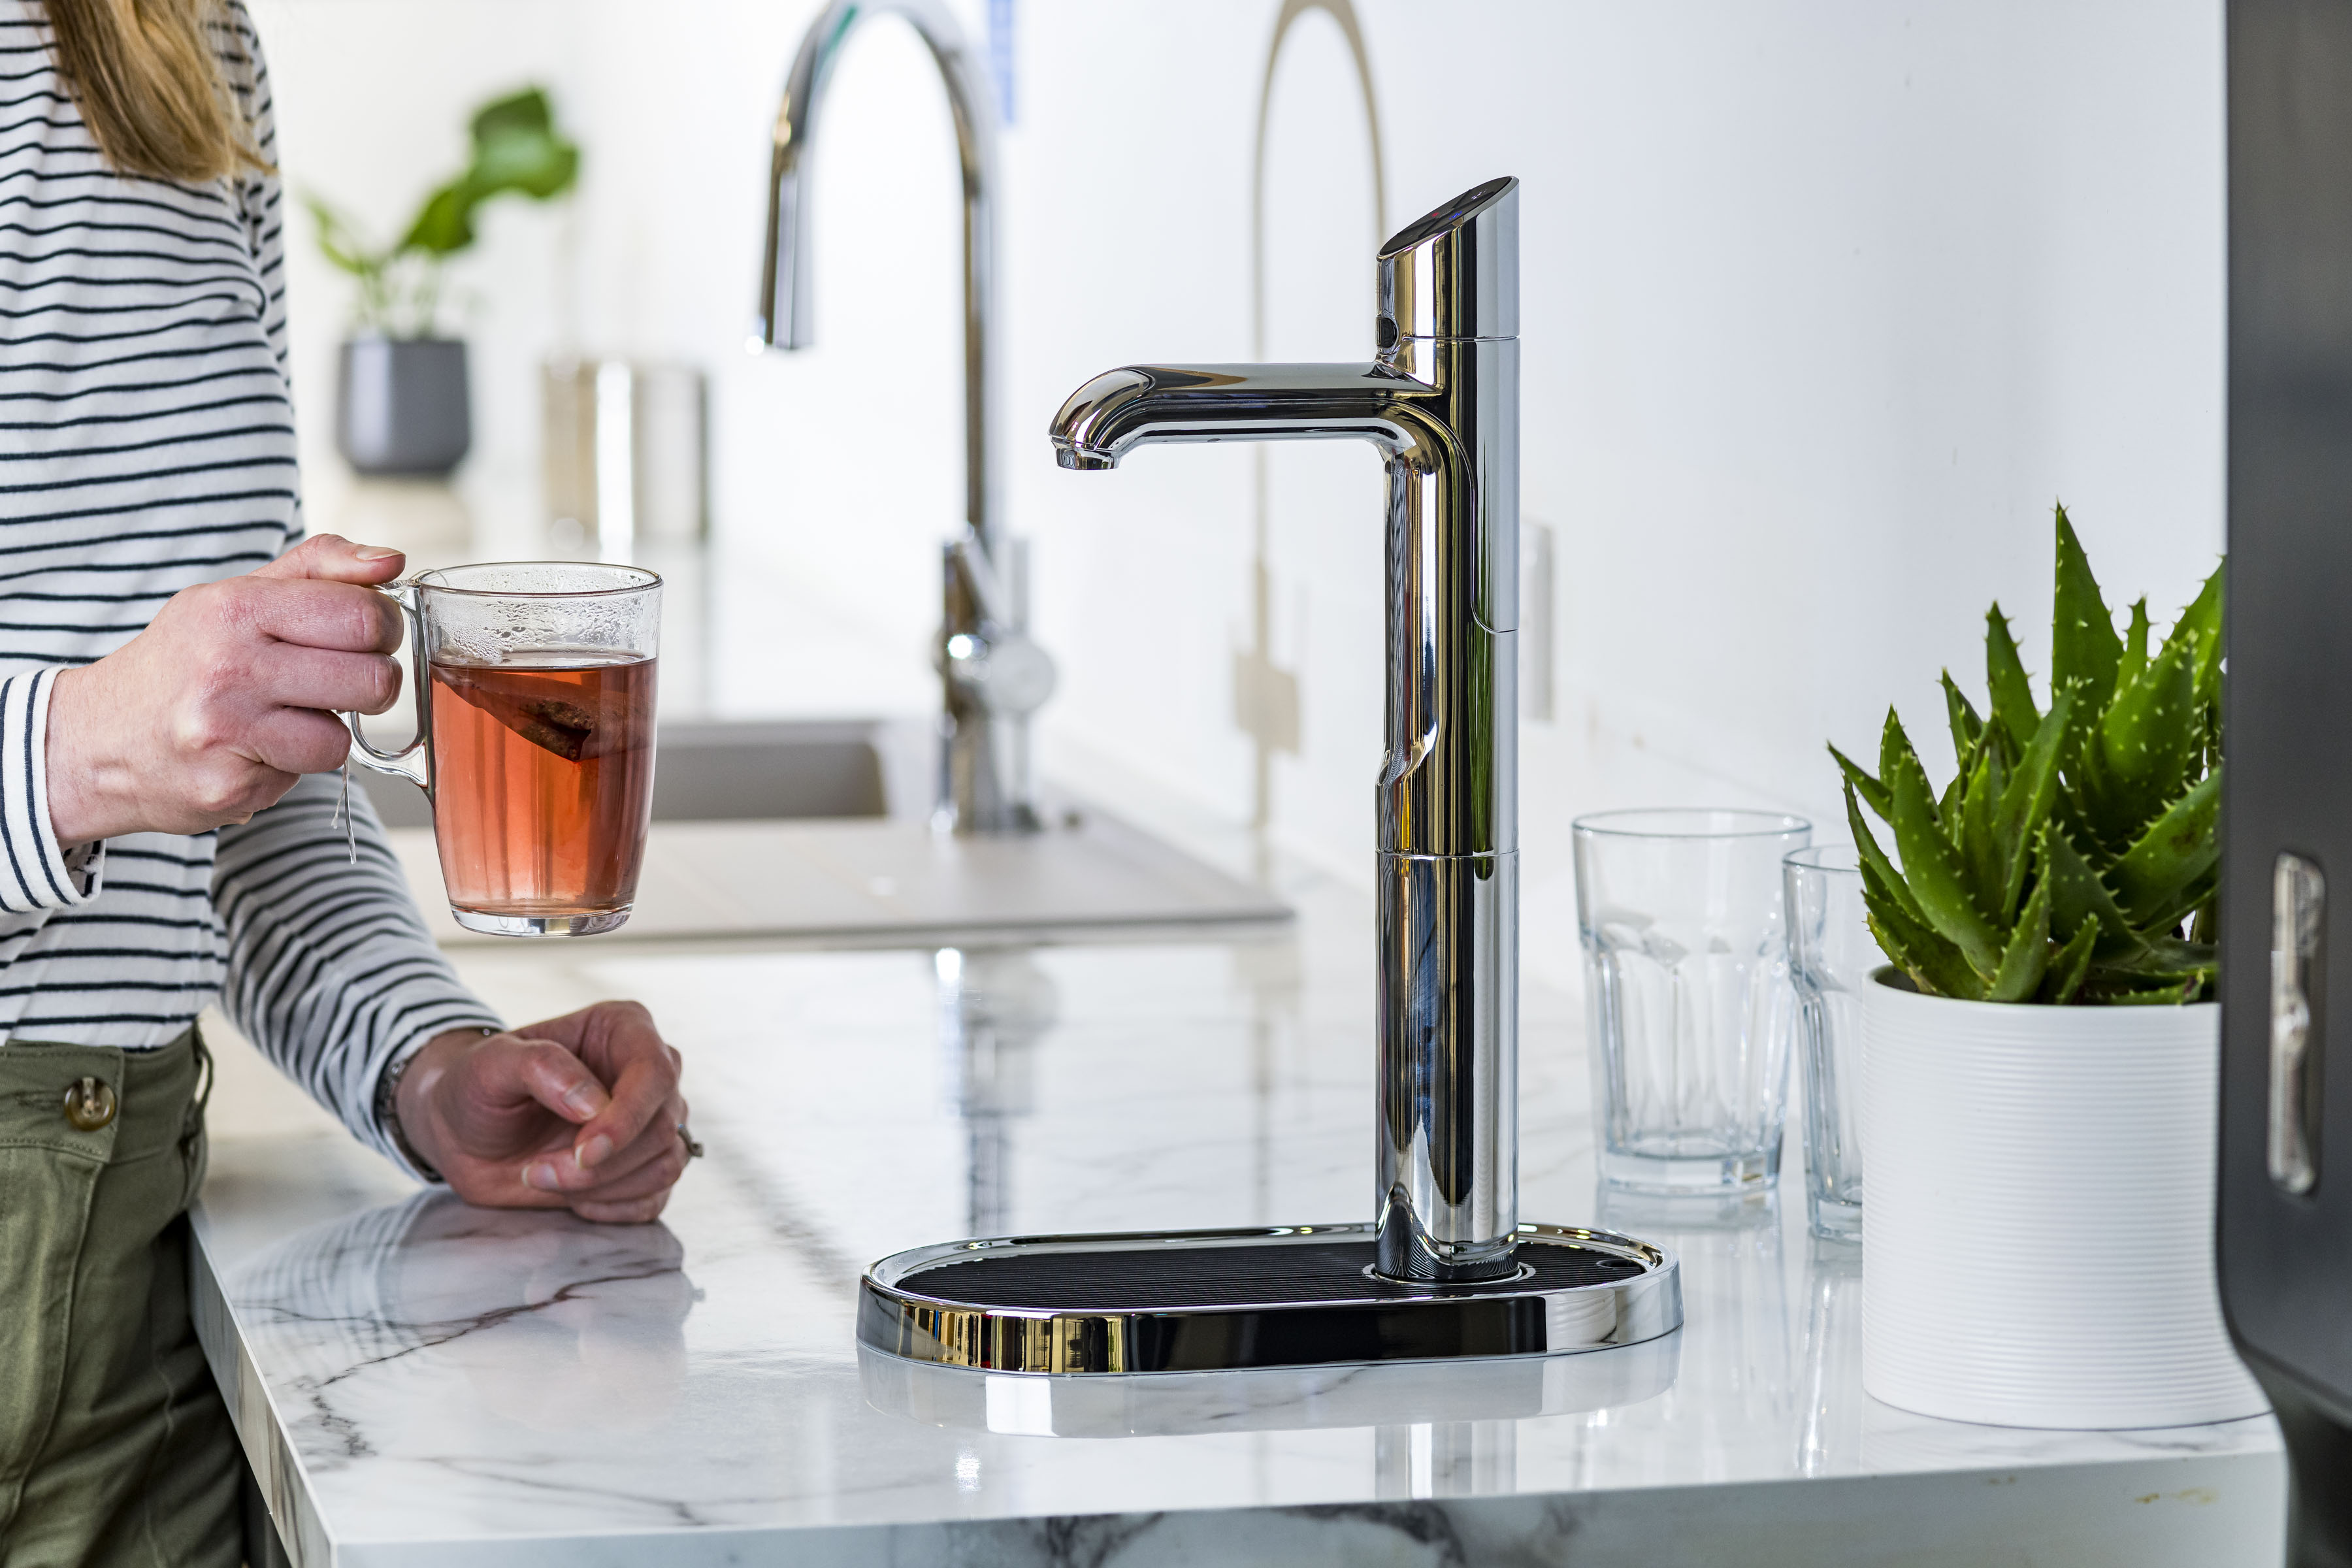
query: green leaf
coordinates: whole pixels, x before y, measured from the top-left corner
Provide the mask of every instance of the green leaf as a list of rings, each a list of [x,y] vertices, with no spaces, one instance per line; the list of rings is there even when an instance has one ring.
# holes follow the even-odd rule
[[[2053,930],[2070,939],[2088,925],[2099,931],[2094,942],[2094,956],[2100,959],[2124,959],[2137,956],[2144,946],[2117,904],[2115,896],[2067,837],[2053,823],[2042,836],[2042,877],[2052,884]]]
[[[2049,1005],[2068,1005],[2075,999],[2088,973],[2092,960],[2092,952],[2099,928],[2094,923],[2084,924],[2051,961],[2042,990],[2041,1000]]]
[[[1895,710],[1891,705],[1882,727],[1879,763],[1879,778],[1883,784],[1890,784],[1897,757],[1911,752],[1911,747]],[[1889,804],[1886,818],[1892,823],[1892,795],[1890,788],[1888,796]]]
[[[442,258],[470,247],[477,237],[471,217],[481,198],[467,178],[463,176],[431,194],[401,242],[401,251],[419,251]]]
[[[2194,702],[2194,648],[2182,640],[2168,640],[2153,661],[2136,679],[2122,686],[2099,723],[2097,741],[2102,766],[2096,771],[2107,797],[2102,804],[2109,816],[2101,837],[2126,843],[2180,791],[2201,747],[2201,716]]]
[[[2218,965],[2218,948],[2211,942],[2163,936],[2147,940],[2145,952],[2136,961],[2104,966],[2133,973],[2168,979],[2175,979],[2214,973]]]
[[[2123,648],[2108,610],[2063,504],[2056,509],[2056,554],[2052,683],[2053,692],[2077,681],[2084,687],[2085,719],[2104,707],[2114,692]]]
[[[1924,924],[1926,919],[1908,886],[1870,831],[1859,810],[1854,785],[1849,781],[1844,793],[1850,828],[1854,837],[1866,890],[1875,890],[1878,896],[1897,906],[1910,920]]]
[[[470,128],[476,152],[475,173],[487,186],[518,190],[541,200],[552,196],[569,186],[577,169],[578,149],[561,138],[556,130],[551,104],[543,89],[534,86],[485,106],[474,117]]]
[[[371,253],[358,238],[348,220],[327,202],[317,195],[307,195],[302,198],[312,216],[317,227],[318,244],[322,255],[341,270],[365,279],[381,271],[386,258]]]
[[[2122,658],[2118,664],[2117,690],[2121,689],[2145,668],[2147,663],[2150,625],[2144,595],[2130,607],[2128,626],[2124,643]]]
[[[2024,754],[2003,790],[1995,826],[1996,839],[2005,858],[2000,910],[2014,910],[2022,891],[2024,877],[2042,826],[2049,817],[2055,795],[2059,768],[2071,720],[2073,693],[2062,691],[2049,714],[2042,719]]]
[[[1997,836],[1998,793],[1990,745],[1980,745],[1967,777],[1958,813],[1960,860],[1974,903],[1990,913],[1997,926],[2011,919],[2015,907],[2003,902],[2008,869]]]
[[[1893,795],[1892,824],[1909,889],[1930,926],[1956,945],[1979,975],[1990,976],[1999,966],[2000,944],[1985,916],[1969,896],[1958,852],[1938,823],[1925,771],[1897,722],[1892,731],[1896,745],[1891,768],[1881,772]]]
[[[2006,726],[2012,739],[2022,747],[2038,730],[2040,719],[2027,674],[2005,617],[1997,601],[1988,612],[1986,643],[1989,688],[1992,715]]]
[[[2116,1005],[2183,1005],[2193,1000],[2201,987],[2201,982],[2193,979],[2165,985],[2144,988],[2126,982],[2110,985],[2101,983],[2103,976],[2094,976],[2092,987],[2102,1002]]]
[[[469,132],[477,145],[505,138],[522,137],[551,137],[554,133],[554,121],[551,104],[542,88],[530,87],[487,104],[478,110],[469,123]]]
[[[1976,710],[1953,680],[1948,669],[1940,677],[1956,758],[1966,759],[1976,745],[1982,730],[1982,721]]]
[[[1846,783],[1884,820],[1890,816],[1892,795],[1879,780],[1865,773],[1832,744],[1828,749],[1839,765]]]
[[[2174,905],[2175,901],[2217,865],[2220,853],[2217,830],[2221,773],[2216,770],[2170,805],[2117,860],[2108,873],[2122,910],[2139,924],[2148,923]]]
[[[1865,889],[1866,921],[1882,951],[1926,994],[1968,1000],[1982,999],[1985,984],[1955,946],[1890,902],[1879,899]]]
[[[2220,867],[2218,858],[2213,868],[2180,892],[2167,908],[2160,909],[2151,924],[2164,924],[2168,929],[2184,921],[2212,912],[2217,906]],[[2192,929],[2191,941],[2211,941],[2219,939],[2209,930],[2201,935]]]
[[[470,175],[486,195],[511,191],[542,201],[568,190],[576,178],[579,161],[578,148],[550,136],[507,137],[483,145]]]
[[[2171,634],[2171,639],[2193,639],[2197,652],[2195,688],[2198,702],[2203,707],[2218,700],[2222,647],[2221,635],[2225,566],[2218,566],[2203,584],[2197,597],[2183,611]]]
[[[2201,760],[2206,768],[2218,767],[2221,760],[2220,692],[2223,650],[2222,633],[2226,565],[2218,565],[2177,622],[2171,637],[2192,641],[2196,651],[2194,682]]]
[[[2049,880],[2040,881],[2009,939],[1998,970],[1987,990],[1987,1001],[2020,1004],[2032,999],[2042,984],[2049,968],[2051,898]]]
[[[2095,870],[2102,870],[2112,864],[2120,848],[2112,849],[2100,843],[2093,828],[2094,816],[2084,805],[2084,796],[2062,774],[2059,790],[2054,800],[2050,820],[2065,834],[2074,850],[2085,858]]]

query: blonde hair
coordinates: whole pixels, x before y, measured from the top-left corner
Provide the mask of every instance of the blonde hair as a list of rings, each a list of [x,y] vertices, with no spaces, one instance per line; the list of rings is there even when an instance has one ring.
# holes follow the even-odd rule
[[[200,184],[246,169],[266,169],[214,54],[207,27],[222,12],[218,0],[46,0],[58,64],[103,156],[119,174]]]

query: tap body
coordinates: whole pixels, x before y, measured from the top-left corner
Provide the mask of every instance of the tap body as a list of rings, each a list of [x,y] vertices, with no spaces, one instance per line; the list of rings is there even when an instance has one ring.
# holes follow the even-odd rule
[[[1517,1225],[1517,688],[1518,429],[1517,181],[1506,177],[1479,186],[1393,237],[1378,255],[1378,357],[1370,363],[1123,367],[1089,381],[1066,402],[1051,430],[1064,468],[1108,469],[1138,446],[1160,442],[1352,438],[1371,442],[1386,464],[1386,755],[1377,784],[1379,1043],[1376,1188],[1380,1272],[1399,1279],[1438,1282],[1507,1276]]]
[[[963,203],[965,530],[943,547],[942,619],[934,658],[943,679],[942,750],[935,821],[965,833],[1020,832],[1036,827],[1028,773],[1028,716],[1052,691],[1052,662],[1026,637],[1025,565],[1001,527],[1001,487],[990,454],[994,401],[992,339],[995,317],[993,193],[997,186],[995,130],[985,79],[944,0],[833,0],[809,26],[791,68],[774,127],[759,319],[759,342],[767,347],[794,351],[814,343],[809,156],[834,68],[856,25],[870,16],[895,13],[916,28],[940,71],[957,134]]]

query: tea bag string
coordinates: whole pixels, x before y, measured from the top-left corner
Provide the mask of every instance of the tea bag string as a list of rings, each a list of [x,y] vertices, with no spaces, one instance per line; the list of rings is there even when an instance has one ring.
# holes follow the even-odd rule
[[[355,867],[357,862],[355,827],[350,807],[351,764],[348,750],[340,771],[341,777],[340,796],[334,822],[342,826],[346,834],[349,864]]]

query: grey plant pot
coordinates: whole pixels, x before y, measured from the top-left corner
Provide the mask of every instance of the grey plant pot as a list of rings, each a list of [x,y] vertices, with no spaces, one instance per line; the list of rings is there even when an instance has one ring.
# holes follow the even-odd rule
[[[362,338],[347,341],[341,347],[339,366],[337,437],[339,450],[354,469],[365,475],[437,477],[447,475],[468,452],[471,438],[467,345],[460,340]]]

